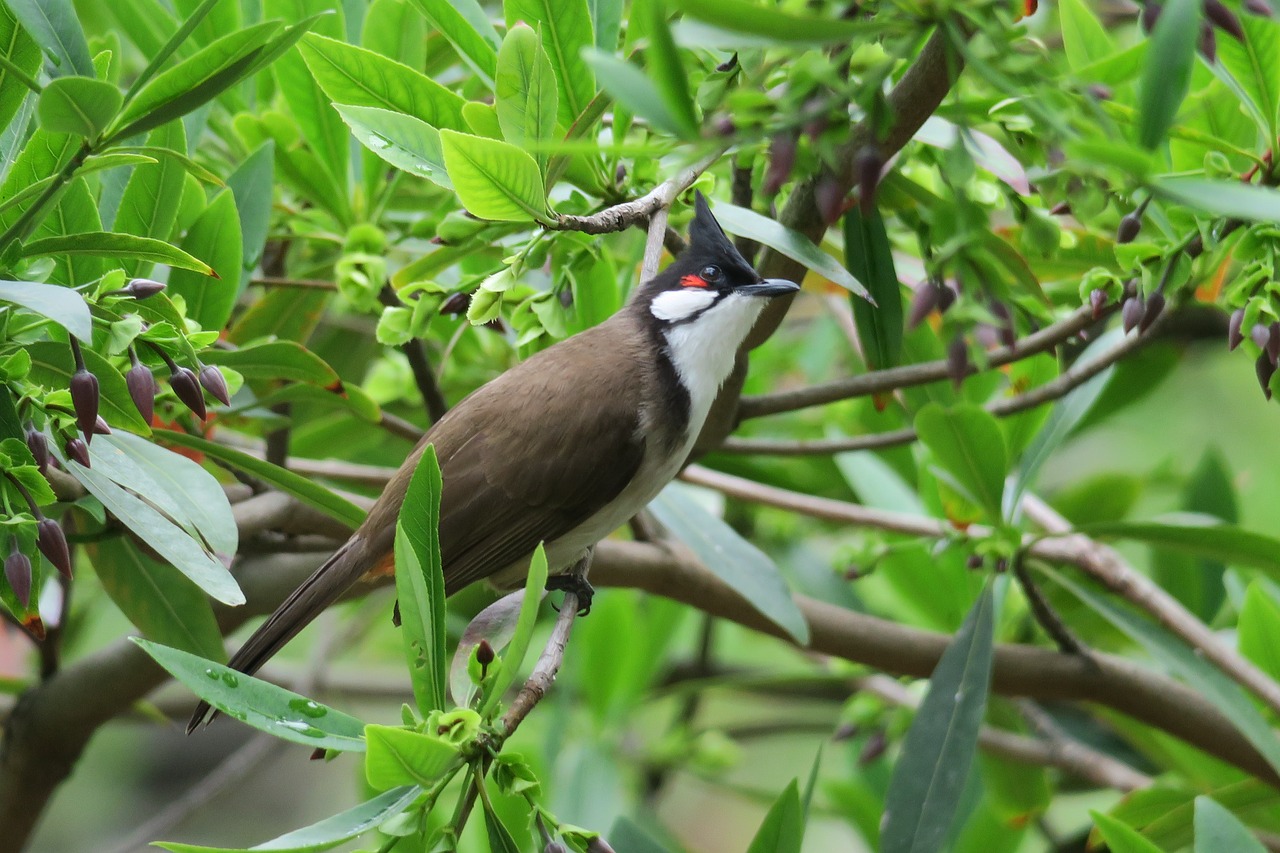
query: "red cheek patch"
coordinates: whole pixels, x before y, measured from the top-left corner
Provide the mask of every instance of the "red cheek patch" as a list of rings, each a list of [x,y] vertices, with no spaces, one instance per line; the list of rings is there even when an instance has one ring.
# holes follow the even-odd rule
[[[708,287],[708,283],[702,278],[696,275],[689,274],[682,277],[680,281],[681,285],[685,287],[695,287],[704,288]]]

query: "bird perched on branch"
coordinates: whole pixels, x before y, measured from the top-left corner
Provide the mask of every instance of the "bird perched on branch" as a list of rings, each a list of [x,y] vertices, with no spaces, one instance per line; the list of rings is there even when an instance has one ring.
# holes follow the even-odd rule
[[[446,595],[486,577],[501,587],[520,580],[538,543],[545,543],[552,588],[572,589],[590,602],[585,579],[564,575],[598,542],[646,506],[679,472],[694,445],[718,391],[731,372],[739,349],[768,299],[798,291],[795,282],[762,278],[734,247],[698,193],[687,247],[665,270],[639,286],[626,306],[610,319],[546,349],[476,390],[433,425],[387,486],[360,528],[268,618],[231,659],[230,667],[251,674],[355,583],[392,574],[395,527],[408,485],[424,447],[434,445],[442,473],[439,537]],[[197,727],[211,709],[201,702],[187,730]]]

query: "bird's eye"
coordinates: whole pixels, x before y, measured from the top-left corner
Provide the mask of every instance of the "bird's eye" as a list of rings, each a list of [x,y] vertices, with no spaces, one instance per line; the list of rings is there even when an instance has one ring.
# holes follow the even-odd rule
[[[701,269],[699,276],[708,282],[714,282],[720,279],[722,275],[721,269],[715,265],[707,265]]]

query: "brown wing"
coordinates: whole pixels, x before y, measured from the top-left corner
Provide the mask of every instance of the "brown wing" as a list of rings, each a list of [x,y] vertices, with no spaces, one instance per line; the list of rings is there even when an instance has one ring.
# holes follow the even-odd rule
[[[540,541],[549,542],[567,533],[622,492],[640,467],[645,447],[639,417],[645,375],[637,366],[636,353],[601,351],[595,335],[585,334],[530,360],[481,389],[442,420],[426,439],[435,444],[443,475],[440,529],[442,560],[449,594],[530,554]]]

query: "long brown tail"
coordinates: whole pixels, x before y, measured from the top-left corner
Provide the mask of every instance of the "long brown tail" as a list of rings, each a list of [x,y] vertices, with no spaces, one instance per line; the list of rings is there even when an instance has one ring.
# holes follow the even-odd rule
[[[253,674],[324,610],[339,599],[374,563],[377,555],[370,555],[366,541],[357,534],[353,536],[290,595],[229,660],[229,667],[246,674]],[[212,720],[216,713],[206,702],[200,701],[187,727],[189,734],[207,719]]]

